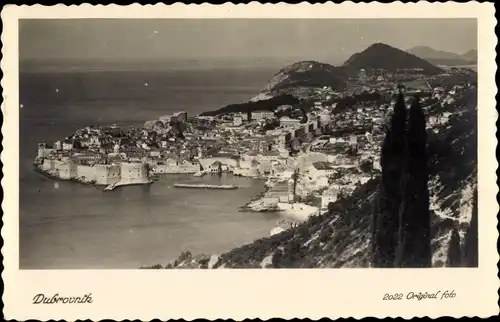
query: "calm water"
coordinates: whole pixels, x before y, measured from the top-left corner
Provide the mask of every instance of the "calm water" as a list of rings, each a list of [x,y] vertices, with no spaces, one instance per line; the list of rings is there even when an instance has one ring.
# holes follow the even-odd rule
[[[230,176],[197,178],[186,175],[167,176],[151,186],[127,187],[106,193],[96,187],[64,182],[58,184],[32,171],[31,162],[36,153],[37,141],[52,142],[69,134],[76,129],[91,124],[105,124],[114,123],[131,124],[138,123],[180,110],[193,114],[221,107],[227,104],[246,101],[261,89],[274,71],[225,70],[205,71],[58,73],[29,73],[20,75],[20,101],[23,105],[20,115],[20,268],[132,268],[159,263],[164,264],[186,250],[196,253],[219,253],[267,235],[276,221],[276,214],[240,213],[236,209],[264,189],[263,182]],[[240,189],[229,191],[210,191],[172,188],[175,182],[191,180],[239,185]]]

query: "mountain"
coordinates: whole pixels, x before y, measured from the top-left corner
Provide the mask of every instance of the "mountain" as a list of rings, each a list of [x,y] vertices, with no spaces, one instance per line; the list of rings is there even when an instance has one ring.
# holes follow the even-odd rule
[[[297,226],[270,237],[259,239],[252,243],[234,249],[222,255],[192,255],[186,251],[176,260],[166,266],[170,268],[332,268],[370,267],[371,214],[380,178],[376,177],[360,186],[352,194],[340,198],[330,206],[328,211],[318,216],[314,216]],[[427,117],[435,116],[442,112],[453,112],[447,124],[434,125],[428,132],[429,173],[430,177],[429,186],[431,209],[432,261],[433,267],[441,267],[445,265],[453,229],[457,227],[464,250],[464,266],[477,266],[477,94],[477,90],[471,90],[460,99],[449,105],[439,105],[427,109]],[[160,264],[148,268],[164,268]]]
[[[344,64],[344,66],[352,70],[357,70],[364,69],[368,70],[379,69],[384,69],[393,72],[397,71],[399,69],[423,69],[424,74],[431,75],[442,73],[442,69],[421,58],[409,53],[382,43],[375,43],[362,52],[353,54]]]
[[[476,62],[477,58],[477,52],[474,50],[472,50],[463,55],[455,53],[437,50],[426,46],[418,46],[412,48],[406,51],[412,54],[423,59],[427,60],[433,64],[437,65],[452,66],[458,66],[469,65]]]
[[[463,58],[469,61],[477,63],[477,51],[476,49],[472,49],[462,55]]]
[[[328,86],[335,90],[341,91],[345,88],[348,75],[346,69],[342,67],[337,67],[327,64],[314,61],[302,61],[286,66],[273,76],[263,90],[257,96],[252,99],[254,101],[287,94],[291,94],[299,98],[307,95],[316,88],[321,87]]]

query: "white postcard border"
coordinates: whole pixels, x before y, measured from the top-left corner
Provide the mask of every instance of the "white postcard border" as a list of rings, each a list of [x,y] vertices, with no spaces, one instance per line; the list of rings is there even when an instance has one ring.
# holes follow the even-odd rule
[[[5,287],[3,297],[5,318],[21,320],[32,318],[40,320],[55,319],[154,319],[182,318],[189,320],[197,318],[215,319],[274,318],[368,317],[404,317],[475,316],[484,317],[498,314],[498,282],[496,265],[499,258],[496,246],[498,205],[496,201],[497,188],[495,170],[499,167],[495,157],[496,141],[496,119],[495,48],[497,41],[494,31],[496,24],[493,4],[465,3],[428,3],[356,4],[352,3],[312,5],[308,3],[293,5],[282,3],[276,5],[253,3],[246,5],[185,5],[180,3],[165,5],[94,6],[90,5],[72,6],[59,5],[53,6],[5,6],[1,14],[4,27],[2,37],[3,47],[2,72],[3,101],[2,108],[4,122],[2,126],[3,146],[1,157],[3,168],[2,186],[4,194],[2,235],[4,242],[2,249],[4,269],[2,276]],[[29,18],[91,18],[391,18],[478,18],[478,138],[479,236],[479,268],[433,269],[385,269],[214,270],[19,270],[19,170],[18,19]],[[437,301],[382,301],[383,293],[433,291],[453,290],[458,295],[453,299]],[[32,299],[37,293],[77,296],[92,293],[93,303],[73,305],[32,305]]]

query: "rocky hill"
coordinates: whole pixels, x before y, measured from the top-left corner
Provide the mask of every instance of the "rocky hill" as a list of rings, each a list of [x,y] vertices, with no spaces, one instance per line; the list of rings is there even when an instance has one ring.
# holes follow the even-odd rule
[[[352,70],[357,70],[364,69],[368,70],[379,69],[383,69],[394,72],[400,69],[422,69],[424,74],[430,75],[442,73],[443,71],[441,68],[437,67],[426,60],[399,49],[380,43],[375,43],[362,52],[354,54],[344,63],[344,66]]]
[[[407,50],[407,52],[423,59],[427,60],[433,64],[437,65],[454,66],[464,66],[468,65],[475,64],[477,59],[477,53],[474,49],[470,51],[464,55],[462,55],[455,53],[437,50],[429,47],[423,46],[418,46]],[[475,57],[474,52],[476,55]]]
[[[341,67],[337,67],[327,64],[314,61],[302,61],[285,67],[272,77],[260,94],[253,98],[253,101],[265,99],[286,94],[290,94],[299,98],[307,95],[316,88],[320,88],[326,86],[330,87],[335,90],[340,91],[345,88],[348,76],[346,68]]]
[[[293,228],[268,238],[259,239],[252,243],[232,250],[222,255],[201,255],[193,256],[188,252],[183,253],[176,261],[165,266],[157,265],[150,268],[321,268],[370,267],[371,215],[378,189],[379,178],[375,178],[360,186],[350,195],[340,199],[329,207],[329,211],[319,216],[315,216]],[[477,203],[475,198],[477,191],[477,91],[473,90],[452,105],[436,106],[427,110],[428,117],[444,111],[453,113],[448,123],[430,128],[428,142],[431,206],[432,247],[433,257],[432,262],[434,267],[444,267],[453,228],[457,228],[459,232],[464,266],[477,266]]]

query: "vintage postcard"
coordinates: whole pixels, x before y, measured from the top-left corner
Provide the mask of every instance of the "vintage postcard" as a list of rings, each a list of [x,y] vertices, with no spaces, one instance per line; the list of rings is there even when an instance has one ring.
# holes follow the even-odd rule
[[[497,242],[496,127],[496,46],[494,5],[474,3],[360,4],[255,4],[120,6],[6,6],[2,12],[3,161],[3,298],[5,319],[71,320],[82,319],[196,319],[387,317],[493,316],[498,314]]]

